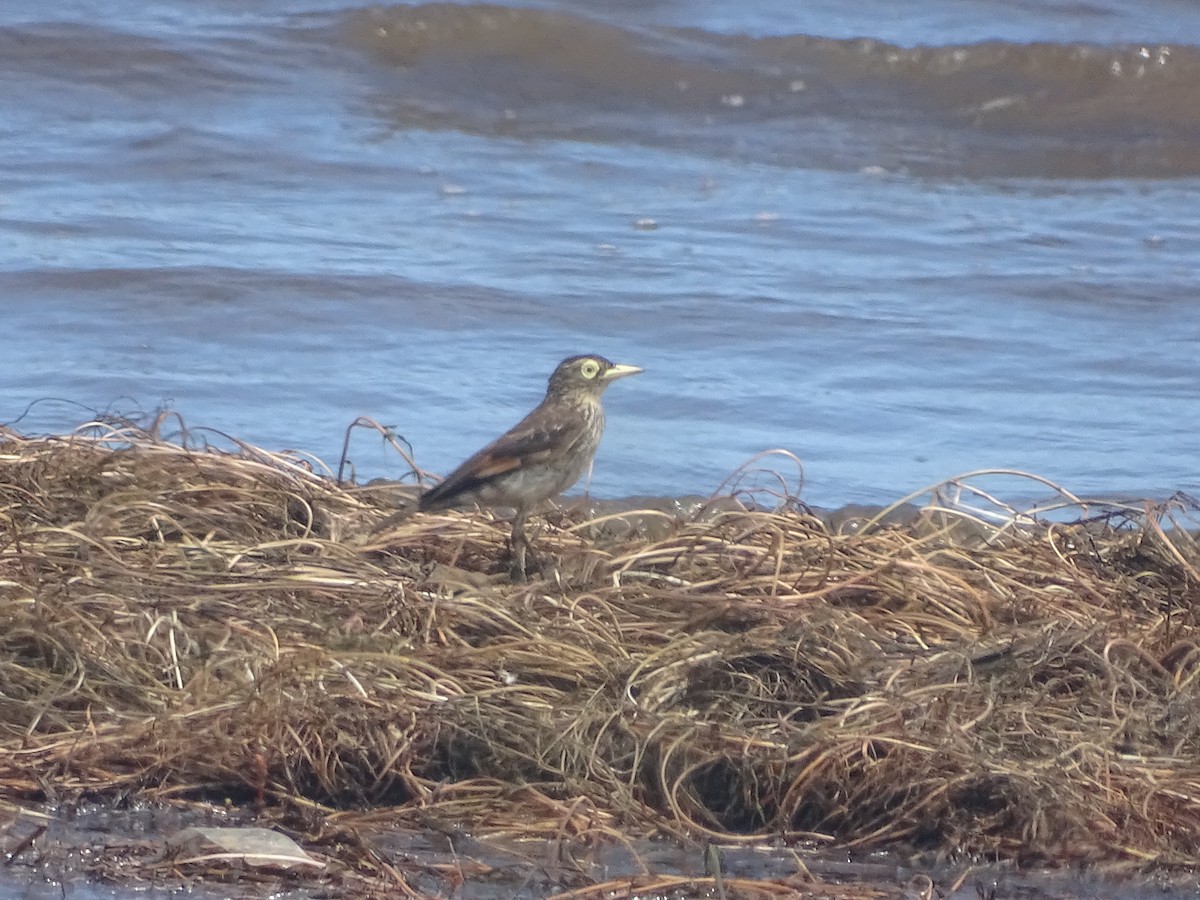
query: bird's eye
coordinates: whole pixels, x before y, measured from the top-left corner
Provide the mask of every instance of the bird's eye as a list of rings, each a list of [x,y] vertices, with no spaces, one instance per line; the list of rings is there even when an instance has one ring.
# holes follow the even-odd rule
[[[586,379],[594,379],[598,374],[600,370],[600,366],[595,360],[589,359],[583,362],[580,369],[582,376]]]

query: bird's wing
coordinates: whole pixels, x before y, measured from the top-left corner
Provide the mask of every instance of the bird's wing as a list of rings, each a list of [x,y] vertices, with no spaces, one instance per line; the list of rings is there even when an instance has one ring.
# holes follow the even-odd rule
[[[426,510],[453,504],[458,496],[481,487],[489,481],[509,472],[546,460],[560,448],[572,442],[581,430],[578,423],[559,420],[548,421],[544,418],[531,415],[511,430],[470,457],[440,483],[421,497],[420,508]]]

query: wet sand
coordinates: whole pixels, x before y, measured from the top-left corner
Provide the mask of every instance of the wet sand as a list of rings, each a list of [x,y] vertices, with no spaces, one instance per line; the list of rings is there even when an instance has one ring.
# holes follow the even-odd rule
[[[823,898],[830,900],[915,900],[924,896],[956,900],[1180,900],[1196,896],[1200,882],[1195,876],[1130,874],[1117,876],[1084,870],[1020,869],[1011,864],[925,861],[888,852],[861,857],[810,847],[763,844],[713,845],[635,839],[601,844],[474,837],[462,828],[424,831],[382,830],[361,837],[404,877],[406,885],[419,896],[460,898],[464,900],[538,900],[554,895],[579,898],[622,897],[634,889],[640,897],[722,897],[761,896]],[[279,867],[216,859],[193,862],[170,848],[170,837],[195,826],[250,827],[259,821],[251,810],[193,804],[171,807],[139,806],[120,808],[85,802],[77,807],[22,817],[9,823],[2,833],[6,863],[0,870],[0,898],[31,900],[64,896],[70,900],[115,900],[131,894],[156,900],[184,895],[206,900],[235,896],[294,898],[386,896],[387,887],[349,880],[333,871],[284,874]],[[315,851],[313,858],[336,870],[335,861]]]

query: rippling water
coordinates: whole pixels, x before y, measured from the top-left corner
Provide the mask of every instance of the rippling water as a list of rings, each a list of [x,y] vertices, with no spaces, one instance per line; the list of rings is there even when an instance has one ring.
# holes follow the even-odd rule
[[[1200,7],[1171,0],[1013,3],[923,0],[898,17],[893,3],[667,2],[480,4],[365,7],[324,0],[7,3],[0,13],[0,282],[6,316],[0,416],[25,431],[65,430],[103,410],[176,409],[188,420],[273,448],[304,448],[335,464],[345,426],[360,414],[397,427],[426,468],[443,472],[532,407],[561,356],[592,350],[648,369],[608,393],[609,428],[591,483],[595,495],[708,492],[752,453],[781,446],[805,461],[807,499],[818,504],[886,500],[970,468],[1030,469],[1080,492],[1155,496],[1194,488],[1200,377]],[[365,432],[351,446],[360,475],[401,474],[402,462]]]

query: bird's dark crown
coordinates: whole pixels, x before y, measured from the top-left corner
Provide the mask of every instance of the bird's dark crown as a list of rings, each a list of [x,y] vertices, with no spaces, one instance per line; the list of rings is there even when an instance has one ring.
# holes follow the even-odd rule
[[[614,363],[602,356],[591,354],[569,357],[561,362],[550,377],[546,398],[569,398],[576,401],[584,400],[593,401],[598,399],[605,389],[612,381],[643,372],[640,367]]]
[[[599,355],[576,355],[563,360],[556,368],[549,380],[548,394],[557,394],[585,390],[600,393],[606,385],[606,381],[602,376],[615,366],[611,361]]]

